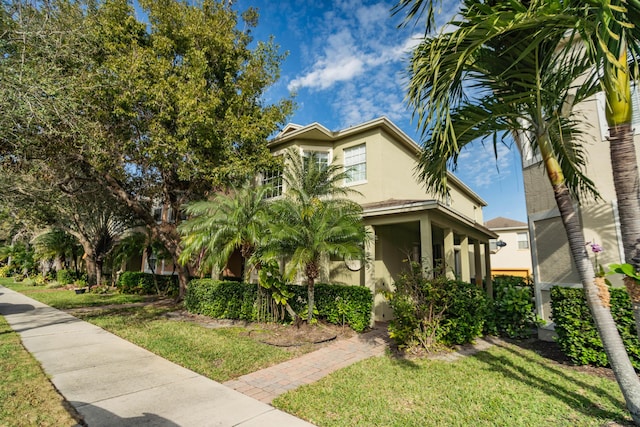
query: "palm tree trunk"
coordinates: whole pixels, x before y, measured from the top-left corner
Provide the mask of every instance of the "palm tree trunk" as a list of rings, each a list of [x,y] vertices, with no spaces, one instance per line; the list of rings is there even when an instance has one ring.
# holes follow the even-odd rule
[[[635,271],[640,271],[640,200],[639,196],[640,186],[635,147],[633,140],[633,129],[629,123],[622,125],[610,127],[610,154],[621,229],[623,230],[622,239],[625,255],[625,262],[632,265]],[[637,333],[640,338],[640,285],[634,279],[626,278],[625,283],[632,303]]]
[[[585,247],[585,242],[581,227],[568,188],[563,184],[553,186],[555,199],[566,231],[571,253],[585,291],[587,301],[605,350],[610,365],[625,399],[628,409],[635,423],[640,425],[640,382],[627,353],[612,316],[609,304],[609,293],[607,285],[597,286],[593,276],[593,267]]]
[[[313,310],[315,302],[315,298],[314,283],[315,282],[314,278],[308,278],[308,317],[307,319],[309,323],[312,321],[313,317]]]

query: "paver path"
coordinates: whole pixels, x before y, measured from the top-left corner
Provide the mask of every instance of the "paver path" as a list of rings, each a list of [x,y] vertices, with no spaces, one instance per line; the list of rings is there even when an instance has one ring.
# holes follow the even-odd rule
[[[320,349],[302,356],[265,369],[242,376],[234,380],[228,381],[223,384],[253,398],[269,404],[277,396],[302,385],[314,382],[335,371],[367,358],[384,354],[389,342],[386,324],[378,326],[369,332],[344,340],[339,340]]]

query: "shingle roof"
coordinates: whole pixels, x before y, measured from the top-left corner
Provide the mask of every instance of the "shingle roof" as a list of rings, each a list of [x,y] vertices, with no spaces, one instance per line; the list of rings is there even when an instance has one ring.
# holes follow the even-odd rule
[[[485,222],[485,226],[490,229],[513,228],[523,227],[527,227],[529,225],[523,222],[507,218],[501,217],[497,217]]]

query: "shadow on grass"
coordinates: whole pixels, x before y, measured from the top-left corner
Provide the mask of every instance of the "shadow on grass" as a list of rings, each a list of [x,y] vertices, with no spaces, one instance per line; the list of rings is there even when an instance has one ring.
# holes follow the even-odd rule
[[[495,341],[496,346],[514,355],[532,368],[516,365],[509,357],[499,356],[487,351],[480,352],[472,357],[484,363],[493,371],[511,379],[525,384],[541,391],[546,394],[564,402],[576,410],[588,416],[611,419],[624,423],[628,423],[629,419],[621,419],[619,414],[602,408],[597,402],[589,398],[578,391],[569,388],[562,383],[570,382],[578,388],[587,390],[597,396],[599,400],[605,399],[614,406],[620,406],[621,400],[605,389],[587,383],[578,379],[574,375],[569,375],[561,369],[554,367],[548,362],[543,362],[526,354],[524,350],[519,351],[511,345]],[[545,375],[541,376],[537,373],[535,367],[544,368]]]

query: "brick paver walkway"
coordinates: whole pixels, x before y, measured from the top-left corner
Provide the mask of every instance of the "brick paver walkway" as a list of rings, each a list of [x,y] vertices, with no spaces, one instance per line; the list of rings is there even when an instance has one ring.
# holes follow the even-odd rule
[[[244,394],[266,403],[271,403],[274,398],[285,392],[316,381],[335,371],[367,358],[383,354],[388,347],[389,339],[386,324],[378,326],[369,332],[347,339],[334,342],[320,349],[302,356],[271,367],[242,376],[234,380],[228,381],[223,384]]]

